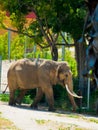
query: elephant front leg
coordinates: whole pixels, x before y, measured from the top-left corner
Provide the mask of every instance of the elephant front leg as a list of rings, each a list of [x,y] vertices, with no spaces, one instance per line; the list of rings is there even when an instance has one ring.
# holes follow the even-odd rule
[[[10,90],[10,96],[9,101],[9,105],[15,105],[15,90]]]
[[[36,92],[36,96],[32,104],[31,103],[31,108],[36,109],[38,109],[38,104],[42,98],[43,96],[43,92],[41,88],[37,88]]]
[[[49,107],[48,111],[55,111],[56,109],[54,107],[54,101],[53,88],[51,87],[47,88],[45,90],[45,95],[49,105]]]
[[[22,101],[22,100],[25,95],[27,91],[28,90],[20,90],[19,96],[15,99],[15,102],[20,105]]]
[[[73,111],[76,111],[77,107],[76,103],[75,102],[74,97],[69,94],[68,95],[70,100],[73,107]]]

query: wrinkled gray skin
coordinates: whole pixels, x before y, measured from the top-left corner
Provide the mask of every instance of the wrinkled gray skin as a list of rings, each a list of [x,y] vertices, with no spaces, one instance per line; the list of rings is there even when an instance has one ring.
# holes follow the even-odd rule
[[[15,105],[16,103],[20,104],[22,99],[25,94],[27,90],[35,88],[39,88],[37,90],[36,96],[34,101],[31,105],[32,108],[37,108],[38,104],[40,101],[44,93],[46,97],[49,105],[49,110],[52,111],[54,110],[54,101],[53,90],[52,86],[57,84],[58,83],[65,87],[67,83],[68,88],[68,90],[67,88],[69,98],[73,107],[73,110],[76,110],[77,106],[74,100],[74,98],[73,96],[80,98],[82,98],[73,93],[73,89],[72,74],[68,65],[66,62],[58,62],[47,60],[32,61],[28,59],[20,59],[22,60],[15,61],[10,67],[7,74],[9,90],[10,92],[10,96],[9,105]],[[15,100],[15,91],[18,89],[22,90],[21,91],[19,97],[18,96]]]

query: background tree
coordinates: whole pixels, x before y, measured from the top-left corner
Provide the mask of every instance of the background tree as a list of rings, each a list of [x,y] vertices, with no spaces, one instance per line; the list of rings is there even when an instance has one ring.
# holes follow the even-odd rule
[[[54,60],[58,60],[58,45],[62,45],[62,43],[59,43],[58,38],[60,35],[65,43],[64,44],[64,45],[69,47],[70,46],[75,46],[76,52],[76,56],[78,68],[79,76],[81,82],[82,76],[82,70],[84,67],[84,60],[83,60],[85,56],[85,44],[78,44],[76,40],[80,38],[82,32],[82,28],[83,26],[85,13],[84,0],[79,0],[78,2],[73,0],[57,0],[59,1],[55,0],[23,0],[25,1],[18,0],[12,1],[14,0],[4,0],[6,1],[0,0],[0,3],[2,8],[10,13],[10,20],[11,18],[13,24],[17,29],[18,30],[13,30],[11,31],[15,31],[18,33],[26,35],[32,38],[36,44],[40,46],[41,48],[45,48],[50,47],[52,58]],[[36,20],[31,20],[33,21],[28,24],[27,25],[26,16],[29,13],[31,12],[35,13],[36,17]],[[62,33],[63,32],[67,32],[73,39],[73,43],[68,43]],[[9,29],[8,28],[3,25],[4,28],[7,29]]]

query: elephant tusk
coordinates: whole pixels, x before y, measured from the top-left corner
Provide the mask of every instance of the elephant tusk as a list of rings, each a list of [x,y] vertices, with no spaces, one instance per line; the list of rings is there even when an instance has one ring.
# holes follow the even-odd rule
[[[72,96],[78,98],[84,98],[81,96],[76,95],[78,94],[72,93],[69,89],[67,83],[65,86],[68,93]]]

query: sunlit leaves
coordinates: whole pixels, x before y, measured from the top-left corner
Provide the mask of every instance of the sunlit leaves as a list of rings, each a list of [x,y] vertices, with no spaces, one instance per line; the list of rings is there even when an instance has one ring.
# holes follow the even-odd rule
[[[79,8],[75,11],[77,12],[77,16],[81,18],[85,18],[87,12],[85,12],[87,11],[82,8]]]
[[[26,22],[26,20],[24,16],[25,15],[19,14],[18,10],[16,13],[12,13],[10,17],[11,21],[12,21],[12,25],[17,28],[20,32],[23,30],[25,26],[24,26]]]
[[[83,0],[76,1],[74,0],[57,0],[23,0],[25,1],[17,0],[4,0],[6,1],[1,0],[0,1],[2,1],[3,5],[5,8],[6,11],[7,9],[10,13],[10,16],[13,24],[19,31],[23,31],[26,29],[27,31],[26,25],[25,27],[26,21],[25,16],[31,11],[35,11],[37,16],[40,18],[42,26],[43,26],[45,30],[50,29],[52,30],[52,33],[56,33],[62,31],[66,32],[71,33],[72,36],[76,38],[80,36],[78,35],[80,34],[82,29],[83,21],[85,15],[85,11],[83,5]],[[40,31],[41,31],[39,26],[38,22],[32,22],[32,25],[31,22],[29,27],[28,25],[28,29],[33,32],[32,33],[33,35],[35,31],[36,33],[34,34],[41,34]],[[78,31],[79,33],[77,33],[77,29]]]
[[[0,28],[2,28],[2,24],[5,18],[6,13],[4,12],[6,11],[1,11],[0,9]]]

